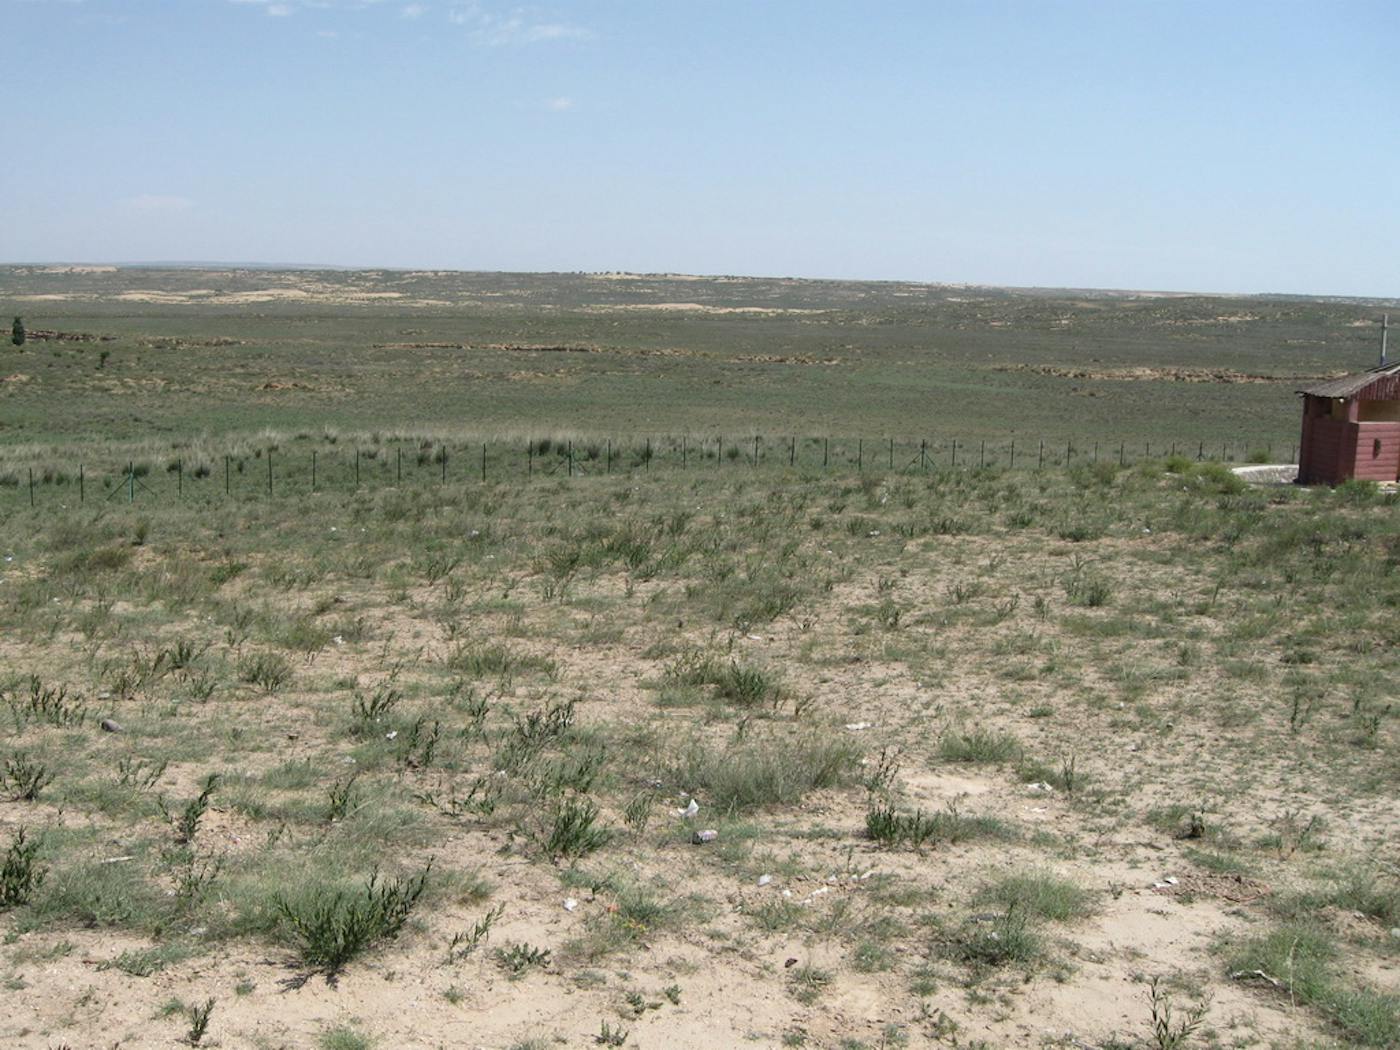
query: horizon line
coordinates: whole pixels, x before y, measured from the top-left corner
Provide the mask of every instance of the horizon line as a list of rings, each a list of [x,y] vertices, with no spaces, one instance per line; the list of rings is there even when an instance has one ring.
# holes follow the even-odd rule
[[[52,261],[0,261],[0,269],[53,268],[173,269],[198,270],[224,269],[281,272],[313,271],[410,273],[417,272],[518,276],[578,276],[617,275],[641,278],[681,278],[706,280],[789,281],[808,283],[914,285],[933,288],[982,289],[1018,292],[1085,292],[1182,297],[1239,298],[1279,298],[1358,301],[1400,306],[1400,296],[1380,296],[1359,294],[1267,291],[1220,291],[1073,285],[1005,284],[959,281],[939,281],[904,278],[853,278],[767,274],[697,273],[677,270],[641,271],[622,269],[584,270],[504,270],[425,266],[360,265],[321,263],[201,260],[139,260],[117,261],[95,260],[60,260]]]

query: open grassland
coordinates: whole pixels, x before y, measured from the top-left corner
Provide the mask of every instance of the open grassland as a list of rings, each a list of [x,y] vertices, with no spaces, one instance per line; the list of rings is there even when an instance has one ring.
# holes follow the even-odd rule
[[[757,435],[919,442],[1033,446],[1169,449],[1291,450],[1298,428],[1295,386],[1304,381],[1373,364],[1381,302],[723,278],[629,275],[29,268],[0,268],[0,308],[23,316],[33,335],[23,352],[0,349],[0,472],[86,460],[169,459],[191,448],[219,454],[225,444],[266,444],[258,435],[401,434],[433,442],[581,435],[597,440],[683,434],[740,445]]]
[[[291,492],[222,502],[17,506],[6,511],[0,579],[0,968],[3,1046],[441,1047],[1269,1047],[1397,1046],[1400,1037],[1400,919],[1396,611],[1400,604],[1400,540],[1394,499],[1362,485],[1329,490],[1247,489],[1222,466],[1180,460],[1023,470],[646,472]],[[71,385],[76,416],[99,433],[91,359],[56,358],[51,382]],[[233,359],[285,359],[291,313]],[[74,300],[91,328],[150,330],[149,302],[135,320]],[[682,411],[681,393],[636,412]],[[1298,367],[1331,367],[1317,348]],[[189,314],[191,340],[211,323]]]

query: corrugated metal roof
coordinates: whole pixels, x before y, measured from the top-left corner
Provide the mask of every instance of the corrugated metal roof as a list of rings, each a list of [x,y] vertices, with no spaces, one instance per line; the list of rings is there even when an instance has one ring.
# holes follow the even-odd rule
[[[1400,362],[1376,367],[1361,373],[1352,374],[1304,388],[1300,388],[1297,393],[1314,396],[1332,398],[1348,398],[1360,393],[1373,384],[1377,384],[1389,388],[1395,384],[1380,382],[1390,378],[1400,376]]]

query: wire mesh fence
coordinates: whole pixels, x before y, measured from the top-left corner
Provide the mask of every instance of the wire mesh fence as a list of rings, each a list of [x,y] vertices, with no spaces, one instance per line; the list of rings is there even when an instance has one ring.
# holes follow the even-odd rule
[[[1274,462],[1274,443],[1151,441],[997,440],[944,438],[750,436],[669,436],[634,438],[499,440],[441,443],[411,442],[311,448],[274,444],[236,453],[167,456],[135,461],[11,468],[0,475],[0,502],[14,506],[105,502],[216,501],[403,487],[652,473],[765,469],[790,472],[905,473],[975,469],[1038,470],[1104,462],[1123,466],[1175,457],[1197,462]],[[1277,450],[1296,463],[1296,444]]]

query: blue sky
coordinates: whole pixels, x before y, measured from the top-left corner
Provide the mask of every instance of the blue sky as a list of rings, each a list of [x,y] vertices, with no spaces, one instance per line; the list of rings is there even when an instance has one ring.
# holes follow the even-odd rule
[[[5,160],[0,169],[0,261],[215,260],[505,270],[636,270],[1219,291],[1400,295],[1400,5],[1392,2],[898,2],[607,0],[519,5],[475,0],[0,0]]]

